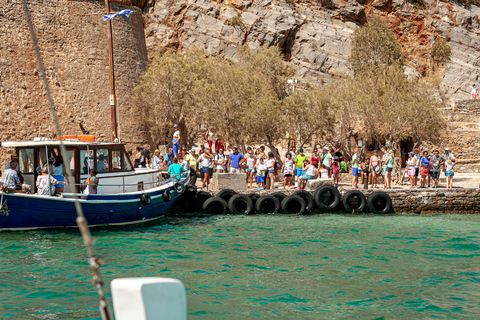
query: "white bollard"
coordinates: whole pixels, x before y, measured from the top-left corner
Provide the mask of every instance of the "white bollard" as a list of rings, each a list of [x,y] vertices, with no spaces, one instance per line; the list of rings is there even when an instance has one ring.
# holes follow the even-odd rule
[[[116,320],[186,320],[187,318],[185,289],[181,281],[174,279],[155,277],[147,277],[145,278],[128,278],[116,279],[111,282],[111,288],[114,312]]]

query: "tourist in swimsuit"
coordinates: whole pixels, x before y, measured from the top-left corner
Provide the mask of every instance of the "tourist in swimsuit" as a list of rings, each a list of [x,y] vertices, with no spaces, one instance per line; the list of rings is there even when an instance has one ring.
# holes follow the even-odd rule
[[[411,185],[410,188],[416,188],[415,179],[415,165],[417,161],[415,157],[415,153],[413,152],[409,152],[409,157],[407,160],[407,173],[409,178],[410,184]]]
[[[378,188],[378,178],[381,171],[380,166],[380,160],[378,156],[378,151],[376,150],[374,150],[374,155],[371,156],[370,162],[371,166],[370,166],[372,174],[372,186],[373,184],[375,188]]]

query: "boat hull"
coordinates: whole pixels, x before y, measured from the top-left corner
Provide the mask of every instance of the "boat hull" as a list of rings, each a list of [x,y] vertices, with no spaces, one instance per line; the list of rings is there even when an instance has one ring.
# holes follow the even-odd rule
[[[138,223],[160,218],[168,212],[180,195],[173,190],[173,185],[159,190],[147,191],[130,194],[108,195],[89,195],[84,199],[80,200],[85,217],[90,226],[107,225],[118,225]],[[15,230],[60,227],[72,227],[76,226],[77,213],[75,207],[74,198],[67,198],[8,193],[2,195],[2,201],[3,207],[8,206],[8,210],[0,210],[0,230]],[[141,194],[148,194],[151,200],[148,204],[141,203]],[[171,201],[165,201],[163,195],[164,191],[171,193]]]

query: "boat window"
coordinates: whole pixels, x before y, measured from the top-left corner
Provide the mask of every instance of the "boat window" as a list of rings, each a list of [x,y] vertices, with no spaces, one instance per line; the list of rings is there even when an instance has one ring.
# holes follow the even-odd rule
[[[19,168],[20,172],[25,173],[33,173],[34,171],[34,150],[33,148],[31,149],[20,149],[19,152]]]
[[[124,170],[127,171],[131,171],[133,170],[129,160],[128,157],[129,157],[128,153],[124,152],[123,155],[124,153]]]
[[[97,149],[96,152],[97,152],[96,157],[97,161],[96,166],[97,173],[110,172],[109,163],[109,150],[107,149]]]
[[[122,158],[121,160],[122,151],[120,150],[112,150],[112,171],[119,171],[122,169],[121,162]]]
[[[94,157],[93,150],[80,150],[80,162],[82,163],[81,168],[82,166],[82,173],[84,174],[88,174],[90,170],[90,169],[94,169]]]

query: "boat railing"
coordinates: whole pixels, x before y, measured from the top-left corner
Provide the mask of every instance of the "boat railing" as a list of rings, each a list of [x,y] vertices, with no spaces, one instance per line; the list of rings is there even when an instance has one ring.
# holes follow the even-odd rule
[[[130,192],[139,191],[144,191],[147,189],[159,187],[173,181],[172,178],[170,178],[166,180],[159,180],[150,182],[132,183],[110,184],[106,183],[92,184],[81,183],[69,184],[69,186],[75,186],[82,190],[90,186],[97,186],[97,194],[119,194],[124,193],[130,191]],[[186,171],[180,175],[180,181],[182,181],[189,178],[190,171]],[[98,192],[99,186],[101,189],[105,189],[102,187],[108,187],[109,190],[105,192]],[[126,190],[126,187],[137,187],[137,190]],[[118,187],[116,192],[112,190],[114,187]]]

